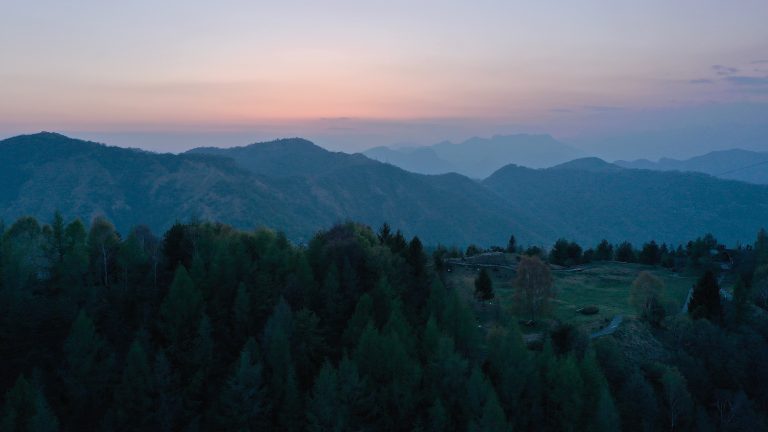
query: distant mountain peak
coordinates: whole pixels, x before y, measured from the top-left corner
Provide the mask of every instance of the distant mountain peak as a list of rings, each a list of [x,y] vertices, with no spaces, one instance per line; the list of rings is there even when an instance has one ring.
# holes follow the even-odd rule
[[[343,167],[378,163],[360,154],[349,154],[329,151],[303,138],[285,138],[264,142],[256,143],[244,146],[227,148],[207,147],[202,147],[189,150],[187,154],[208,154],[227,157],[235,161],[239,166],[257,174],[280,178],[286,177],[305,176],[311,177],[325,174]]]
[[[454,172],[476,179],[486,178],[504,165],[515,164],[532,168],[545,168],[586,155],[582,152],[558,141],[549,134],[522,134],[494,135],[489,138],[475,136],[459,143],[444,141],[430,146],[420,147],[421,151],[380,147],[365,151],[366,155],[380,161],[390,163],[412,172],[427,174]],[[425,157],[424,148],[432,151],[431,157]]]
[[[306,139],[297,137],[290,138],[282,138],[269,141],[257,142],[243,146],[238,146],[225,148],[219,147],[202,147],[194,148],[188,151],[190,153],[206,153],[226,151],[229,152],[240,152],[252,150],[262,151],[263,150],[312,150],[325,152],[326,150],[310,141]]]
[[[624,169],[624,168],[605,161],[597,157],[586,157],[577,159],[561,164],[555,166],[549,169],[558,170],[575,170],[595,172],[619,171]]]
[[[734,149],[713,151],[702,155],[683,160],[662,158],[655,162],[642,159],[631,161],[616,161],[615,164],[626,168],[636,168],[663,171],[700,172],[717,177],[759,184],[768,184],[768,152],[759,152],[736,148]]]
[[[64,142],[68,141],[87,142],[86,141],[70,137],[57,132],[42,131],[36,133],[28,134],[24,134],[8,138],[1,142]]]
[[[106,147],[106,145],[100,143],[73,138],[67,136],[59,133],[43,131],[34,134],[20,135],[9,138],[4,140],[0,140],[0,147],[8,151],[12,151],[28,153],[33,153],[43,155],[47,154],[52,157],[58,154],[65,154],[87,152],[92,150]]]

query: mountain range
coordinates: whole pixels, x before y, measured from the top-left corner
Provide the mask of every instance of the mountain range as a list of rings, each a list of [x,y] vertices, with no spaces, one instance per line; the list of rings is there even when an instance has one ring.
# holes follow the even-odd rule
[[[87,221],[100,213],[111,219],[122,233],[140,222],[159,232],[178,220],[201,219],[216,220],[242,228],[266,226],[284,231],[293,241],[306,241],[319,229],[350,219],[376,227],[386,222],[410,235],[419,235],[426,244],[504,244],[511,233],[523,243],[549,245],[562,236],[591,246],[603,238],[638,242],[650,240],[679,243],[709,232],[728,243],[751,242],[757,230],[768,221],[768,187],[714,178],[705,174],[628,169],[593,158],[583,158],[541,170],[508,164],[480,182],[458,174],[426,175],[414,173],[359,155],[327,151],[299,137],[227,149],[198,148],[179,155],[154,153],[81,141],[49,132],[0,140],[0,217],[7,222],[25,214],[48,220],[58,208],[66,217],[79,217]]]
[[[464,175],[471,178],[484,179],[503,166],[513,164],[534,168],[546,168],[584,156],[583,152],[560,142],[548,135],[516,134],[518,135],[497,135],[490,138],[474,137],[460,143],[444,142],[424,147],[403,147],[399,148],[377,147],[368,150],[363,153],[373,159],[391,164],[412,172],[424,174],[440,174],[452,172]]]
[[[626,161],[620,160],[613,163],[626,168],[645,169],[667,171],[684,171],[699,172],[725,179],[730,179],[759,184],[768,184],[768,152],[760,152],[738,149],[715,151],[699,156],[684,160],[665,158],[659,159],[656,163],[645,159],[640,159],[632,161]]]

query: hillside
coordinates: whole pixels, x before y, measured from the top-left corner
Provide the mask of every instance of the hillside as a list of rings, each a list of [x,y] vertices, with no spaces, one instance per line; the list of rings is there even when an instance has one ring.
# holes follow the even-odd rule
[[[299,138],[292,138],[252,144],[247,146],[228,148],[203,147],[190,150],[186,154],[206,154],[222,156],[233,159],[236,164],[254,173],[279,178],[297,176],[307,176],[312,177],[328,173],[342,167],[359,165],[366,166],[371,166],[376,163],[361,155],[353,155],[337,152],[330,152],[306,140]]]
[[[7,221],[30,214],[47,221],[57,208],[67,217],[79,217],[86,221],[101,213],[109,217],[123,233],[140,221],[156,231],[165,230],[177,220],[203,219],[218,220],[247,230],[263,225],[277,227],[295,241],[305,241],[321,227],[345,220],[357,220],[376,228],[385,222],[403,229],[407,235],[418,234],[426,244],[504,244],[511,233],[521,242],[549,246],[562,235],[590,246],[605,238],[617,243],[626,239],[636,243],[651,240],[678,243],[710,232],[729,244],[752,241],[755,232],[768,221],[768,187],[721,180],[701,174],[623,169],[595,158],[577,160],[551,168],[538,170],[509,165],[480,183],[458,174],[420,175],[358,155],[329,152],[305,140],[293,139],[229,149],[198,149],[181,155],[163,154],[107,146],[47,133],[10,138],[0,143],[0,218]]]
[[[42,133],[13,138],[0,142],[0,217],[7,220],[26,214],[48,219],[57,208],[67,216],[80,217],[87,221],[99,214],[107,215],[123,232],[141,220],[155,229],[167,228],[175,221],[194,218],[211,219],[226,215],[226,221],[239,226],[252,226],[269,223],[282,225],[287,232],[296,235],[303,231],[300,215],[293,212],[293,207],[284,205],[291,200],[283,191],[238,167],[230,159],[193,155],[158,154],[132,149],[126,149],[72,139],[54,133]]]
[[[651,238],[662,241],[675,243],[710,232],[729,244],[749,241],[757,230],[768,221],[768,187],[718,179],[703,174],[623,169],[607,164],[597,170],[593,161],[577,161],[567,165],[543,170],[535,170],[513,166],[503,168],[484,181],[484,185],[497,192],[506,201],[528,203],[528,211],[540,217],[539,224],[565,236],[590,245],[598,238],[616,239],[618,235],[633,242],[646,241]],[[587,165],[588,169],[575,169],[580,165]]]
[[[398,149],[379,147],[368,150],[364,154],[374,159],[392,164],[413,172],[428,174],[455,172],[472,178],[483,179],[505,165],[514,164],[534,168],[545,168],[584,156],[582,152],[557,141],[549,135],[537,135],[519,134],[517,135],[499,135],[488,138],[475,137],[460,143],[444,142],[426,147]]]
[[[230,157],[240,166],[256,174],[266,174],[282,179],[281,185],[295,188],[292,195],[301,201],[301,206],[320,210],[329,223],[348,219],[362,221],[376,228],[385,222],[404,228],[410,233],[419,232],[424,239],[431,242],[452,242],[465,243],[471,238],[478,238],[487,243],[501,242],[513,229],[526,238],[546,240],[538,236],[533,225],[519,223],[527,220],[524,215],[512,222],[509,217],[511,207],[477,182],[456,174],[433,176],[415,174],[391,165],[378,162],[361,155],[329,152],[304,140],[281,140],[230,149],[216,149],[200,148],[192,151],[197,154],[206,153]]]
[[[644,159],[629,161],[620,160],[613,163],[617,165],[628,168],[644,169],[666,171],[684,171],[705,173],[719,178],[736,180],[758,184],[768,184],[768,152],[759,152],[737,149],[712,152],[685,160],[663,158],[655,162]]]
[[[43,133],[13,138],[0,142],[0,218],[8,220],[28,214],[47,219],[58,209],[68,217],[79,217],[87,221],[99,214],[107,215],[123,233],[140,220],[157,231],[166,229],[176,221],[196,218],[218,220],[243,228],[265,225],[278,227],[294,239],[304,241],[323,226],[350,219],[359,220],[376,227],[385,222],[396,223],[411,235],[417,232],[429,243],[444,242],[464,244],[472,236],[484,242],[501,242],[511,226],[524,233],[525,227],[508,223],[508,208],[498,202],[495,196],[474,181],[456,175],[452,178],[421,176],[356,155],[328,152],[304,140],[283,140],[228,150],[200,149],[182,155],[160,154],[114,147],[72,139],[58,134]],[[522,237],[537,238],[533,232]]]

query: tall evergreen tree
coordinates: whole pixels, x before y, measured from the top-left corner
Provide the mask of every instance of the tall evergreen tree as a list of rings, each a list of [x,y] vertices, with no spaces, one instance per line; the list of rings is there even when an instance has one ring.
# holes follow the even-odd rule
[[[339,400],[338,377],[336,371],[327,359],[326,359],[317,377],[311,391],[307,406],[307,430],[314,432],[332,432],[341,431],[345,429],[344,421],[343,417],[339,416],[340,406]]]
[[[195,334],[203,312],[203,295],[196,286],[183,266],[179,266],[176,270],[173,282],[160,308],[160,318],[159,327],[164,337],[169,344],[171,358],[175,360],[186,351]]]
[[[69,334],[64,343],[64,363],[63,378],[69,407],[68,412],[75,420],[90,424],[96,420],[93,416],[96,411],[95,408],[103,405],[105,400],[103,396],[106,389],[108,376],[111,372],[112,358],[104,340],[97,332],[93,321],[85,311],[81,310],[72,326]]]
[[[259,358],[256,341],[251,337],[245,344],[235,365],[233,373],[226,382],[220,394],[212,419],[212,426],[217,430],[227,430],[238,431],[259,430],[265,428],[269,406],[263,379],[263,368]]]
[[[712,321],[720,322],[722,318],[722,309],[719,284],[715,275],[712,271],[706,271],[702,277],[697,282],[694,288],[692,297],[689,303],[688,309],[692,316],[696,318],[706,318]]]
[[[489,301],[493,299],[495,295],[493,288],[493,284],[491,279],[486,269],[482,268],[474,282],[475,292],[474,290],[474,295],[477,300],[485,302]]]
[[[7,432],[54,432],[59,430],[58,420],[51,410],[39,386],[28,381],[22,374],[16,381],[14,385],[5,395],[5,406],[0,419],[0,430]]]
[[[152,396],[154,391],[153,378],[146,352],[139,338],[136,338],[130,348],[120,383],[115,390],[115,415],[118,428],[125,431],[142,431],[153,427],[153,403]]]

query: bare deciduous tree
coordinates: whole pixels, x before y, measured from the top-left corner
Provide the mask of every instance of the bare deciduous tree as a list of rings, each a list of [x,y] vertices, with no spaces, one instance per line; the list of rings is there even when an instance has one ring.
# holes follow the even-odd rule
[[[548,311],[550,299],[554,298],[553,281],[549,267],[536,256],[532,257],[525,257],[524,255],[519,263],[515,283],[516,288],[515,297],[516,305],[520,308],[521,312],[527,313],[530,317],[531,321],[535,321],[536,317]]]

